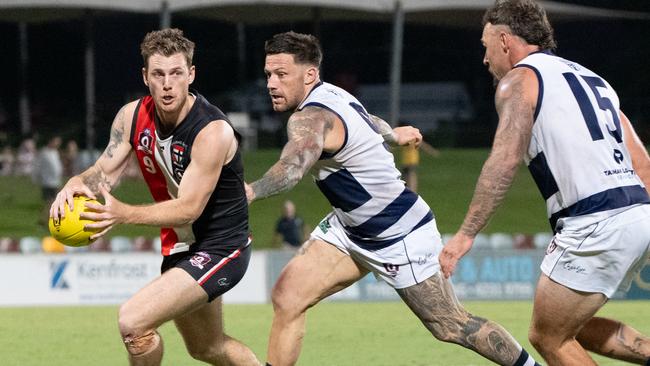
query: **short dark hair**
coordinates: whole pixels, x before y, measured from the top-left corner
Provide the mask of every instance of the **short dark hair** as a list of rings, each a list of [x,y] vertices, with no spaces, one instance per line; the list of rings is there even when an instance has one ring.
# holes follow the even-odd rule
[[[265,51],[266,55],[270,55],[284,53],[290,54],[294,56],[294,62],[302,64],[311,64],[320,68],[322,60],[322,49],[319,40],[315,36],[307,34],[303,34],[290,31],[291,32],[280,33],[275,35],[270,39],[265,42]]]
[[[523,38],[528,44],[540,46],[543,49],[553,50],[558,46],[553,35],[553,29],[549,22],[545,10],[538,3],[533,0],[497,0],[493,6],[486,11],[483,18],[483,27],[488,23],[495,25],[505,25],[509,27],[513,34]]]
[[[171,56],[177,53],[183,54],[186,59],[188,67],[192,66],[193,55],[195,44],[184,36],[182,30],[175,28],[172,29],[168,28],[147,33],[140,46],[145,69],[148,65],[148,60],[152,55],[157,53],[167,57]]]

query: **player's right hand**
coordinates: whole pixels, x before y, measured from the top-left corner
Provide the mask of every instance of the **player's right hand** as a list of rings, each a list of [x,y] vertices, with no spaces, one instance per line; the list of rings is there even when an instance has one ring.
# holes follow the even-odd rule
[[[74,196],[81,195],[94,199],[96,199],[95,195],[79,176],[75,176],[70,179],[57,195],[51,206],[49,214],[51,218],[57,219],[65,216],[65,204],[67,203],[71,212],[74,207]]]
[[[474,238],[460,232],[459,232],[454,235],[450,241],[446,243],[439,256],[439,261],[444,277],[449,278],[454,272],[458,262],[472,247]]]
[[[414,144],[416,148],[419,146],[422,140],[422,136],[420,132],[417,128],[410,126],[401,126],[393,129],[393,133],[396,145],[402,146],[410,144]]]

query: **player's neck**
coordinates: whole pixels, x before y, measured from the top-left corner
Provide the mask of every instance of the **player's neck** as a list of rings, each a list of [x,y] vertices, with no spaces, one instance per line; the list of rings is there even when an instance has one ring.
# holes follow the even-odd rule
[[[321,78],[317,78],[311,83],[306,85],[304,95],[300,102],[296,108],[298,108],[308,97],[314,88],[315,88],[321,84],[323,82],[319,79]]]
[[[183,121],[189,112],[193,105],[195,101],[196,97],[192,94],[188,94],[180,106],[176,111],[167,113],[167,112],[161,110],[157,110],[157,112],[161,126],[167,131],[171,131]]]

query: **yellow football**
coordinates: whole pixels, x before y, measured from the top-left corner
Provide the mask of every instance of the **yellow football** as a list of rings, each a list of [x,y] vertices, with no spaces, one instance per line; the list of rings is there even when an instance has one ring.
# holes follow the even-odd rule
[[[96,200],[83,196],[74,196],[74,207],[71,212],[67,203],[65,205],[65,217],[54,220],[51,216],[49,220],[49,230],[52,236],[58,241],[67,246],[78,247],[89,245],[91,243],[90,236],[97,232],[96,230],[84,230],[84,226],[92,222],[91,220],[81,219],[79,216],[81,212],[91,212],[85,206],[85,202],[100,203]]]

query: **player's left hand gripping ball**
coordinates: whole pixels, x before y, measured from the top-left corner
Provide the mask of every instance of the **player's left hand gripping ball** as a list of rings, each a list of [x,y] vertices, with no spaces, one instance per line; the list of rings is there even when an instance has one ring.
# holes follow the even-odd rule
[[[68,246],[77,247],[85,246],[91,244],[90,236],[96,233],[98,230],[84,230],[85,225],[93,222],[93,221],[79,218],[80,213],[90,211],[85,206],[85,202],[100,203],[96,200],[83,196],[74,196],[74,207],[72,211],[69,210],[69,205],[65,203],[65,216],[54,220],[51,216],[49,220],[49,231],[54,238],[63,244]]]

